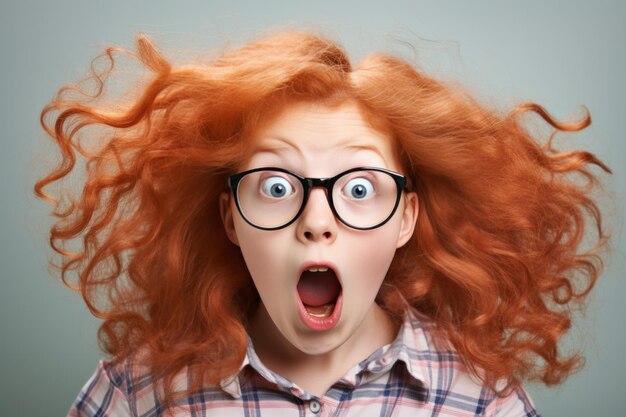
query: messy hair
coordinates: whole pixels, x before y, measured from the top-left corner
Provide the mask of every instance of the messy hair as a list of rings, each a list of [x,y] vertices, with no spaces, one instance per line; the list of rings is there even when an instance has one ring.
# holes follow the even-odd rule
[[[177,65],[166,59],[145,35],[137,37],[137,53],[108,48],[92,68],[93,91],[85,91],[80,84],[63,87],[41,113],[41,124],[60,149],[61,163],[35,184],[36,195],[53,203],[56,220],[50,231],[50,245],[59,255],[62,281],[80,292],[91,312],[104,321],[99,330],[100,347],[116,361],[123,361],[142,350],[153,374],[166,382],[165,401],[174,398],[169,387],[175,375],[187,366],[194,372],[190,391],[204,384],[215,384],[236,372],[246,354],[246,319],[259,300],[239,248],[228,241],[220,218],[219,195],[227,190],[227,179],[248,156],[242,142],[266,114],[294,101],[326,102],[346,99],[356,103],[372,125],[391,132],[403,172],[419,199],[419,216],[412,240],[397,251],[377,301],[396,319],[405,314],[407,304],[437,328],[437,335],[458,353],[470,369],[491,388],[504,379],[509,389],[528,379],[538,379],[549,385],[559,383],[581,364],[581,356],[560,352],[560,341],[571,325],[572,307],[581,305],[598,278],[608,237],[593,193],[600,183],[589,167],[609,168],[588,151],[556,151],[549,136],[543,142],[529,121],[541,121],[554,132],[583,130],[591,121],[587,111],[579,122],[561,123],[536,103],[524,103],[505,113],[486,107],[459,87],[428,76],[403,59],[385,54],[370,54],[354,67],[341,46],[318,35],[285,31],[224,52],[214,58]],[[121,52],[150,70],[146,82],[119,101],[101,101]],[[77,197],[62,197],[43,189],[61,183],[80,168],[79,160],[85,162],[84,188]],[[78,250],[70,248],[80,238]]]

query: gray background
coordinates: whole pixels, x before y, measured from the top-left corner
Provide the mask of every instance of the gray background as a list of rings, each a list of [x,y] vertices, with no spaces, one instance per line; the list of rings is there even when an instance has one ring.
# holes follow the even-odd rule
[[[606,216],[614,231],[614,251],[606,271],[593,295],[586,316],[581,318],[568,343],[583,346],[587,361],[586,368],[555,389],[529,385],[538,409],[546,416],[622,416],[623,383],[626,367],[621,349],[625,342],[623,297],[626,293],[623,277],[625,241],[620,227],[625,198],[624,143],[626,51],[626,12],[620,2],[553,2],[525,1],[507,5],[503,2],[400,1],[390,2],[345,1],[336,3],[319,0],[302,2],[126,1],[26,1],[0,2],[0,119],[2,147],[0,169],[1,192],[0,219],[2,249],[0,253],[0,416],[63,416],[82,385],[92,373],[100,356],[95,335],[98,322],[90,316],[78,295],[63,287],[47,268],[47,232],[49,207],[32,196],[33,180],[42,173],[46,139],[38,125],[39,111],[60,86],[83,77],[90,61],[105,45],[118,44],[132,49],[135,33],[149,33],[171,58],[180,47],[199,52],[223,45],[223,41],[240,42],[271,26],[280,25],[296,28],[318,28],[343,43],[356,58],[373,49],[385,49],[414,57],[403,41],[415,44],[419,64],[440,77],[460,81],[487,102],[509,108],[519,101],[530,100],[543,104],[557,117],[570,118],[580,114],[580,105],[589,106],[594,125],[562,144],[587,147],[615,170],[606,187],[615,194]]]

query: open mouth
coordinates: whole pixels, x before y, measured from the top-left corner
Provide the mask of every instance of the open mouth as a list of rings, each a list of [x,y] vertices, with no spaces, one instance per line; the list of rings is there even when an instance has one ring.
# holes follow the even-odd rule
[[[342,290],[339,280],[334,270],[327,266],[315,266],[305,269],[301,275],[297,287],[297,291],[304,311],[302,311],[303,319],[308,326],[316,330],[324,330],[333,326],[337,323],[340,308],[337,308],[340,303]]]

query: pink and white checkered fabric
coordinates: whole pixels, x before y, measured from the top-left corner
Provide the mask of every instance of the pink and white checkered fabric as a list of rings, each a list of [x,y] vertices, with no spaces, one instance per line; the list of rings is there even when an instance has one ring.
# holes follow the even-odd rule
[[[236,375],[222,382],[220,387],[207,387],[179,401],[174,416],[206,417],[211,416],[230,417],[291,416],[304,417],[339,416],[343,417],[362,416],[382,417],[387,416],[438,416],[442,417],[483,416],[531,417],[539,416],[526,392],[522,388],[502,399],[471,376],[455,351],[436,351],[427,330],[413,314],[408,314],[394,343],[383,347],[358,364],[328,390],[323,397],[317,397],[305,391],[292,382],[266,368],[260,361],[250,342],[245,359]],[[68,413],[68,417],[156,417],[164,415],[163,406],[158,401],[154,382],[149,373],[142,370],[130,360],[116,366],[103,360],[81,391]],[[182,373],[176,378],[176,386],[185,389],[189,375]]]

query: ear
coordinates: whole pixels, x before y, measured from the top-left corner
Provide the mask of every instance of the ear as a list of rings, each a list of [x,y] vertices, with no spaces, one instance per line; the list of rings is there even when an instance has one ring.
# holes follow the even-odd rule
[[[239,243],[234,225],[232,209],[230,204],[231,194],[226,192],[220,193],[219,205],[220,203],[220,214],[224,225],[225,231],[230,241],[239,247]]]
[[[397,248],[399,248],[406,244],[413,234],[416,224],[419,211],[419,203],[417,195],[415,192],[405,193],[404,202],[404,209],[402,215],[402,220],[399,232],[397,244]]]

